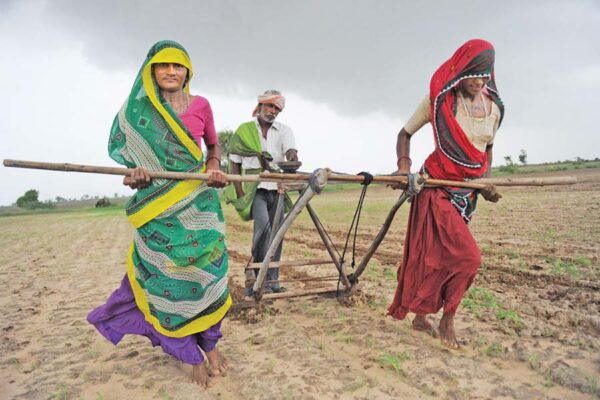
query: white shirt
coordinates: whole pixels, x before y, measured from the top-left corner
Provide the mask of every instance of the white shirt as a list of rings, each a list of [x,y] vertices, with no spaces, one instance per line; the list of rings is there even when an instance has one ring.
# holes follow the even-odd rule
[[[255,117],[254,121],[257,129],[262,150],[268,152],[273,158],[272,163],[276,163],[286,161],[285,155],[288,150],[296,148],[294,135],[292,129],[286,125],[275,120],[267,132],[267,139],[263,137],[261,129],[258,121]],[[259,158],[255,156],[251,157],[244,157],[234,154],[230,154],[229,158],[231,162],[241,164],[243,169],[252,169],[261,168]],[[273,182],[261,182],[257,187],[269,190],[277,190],[277,183]]]

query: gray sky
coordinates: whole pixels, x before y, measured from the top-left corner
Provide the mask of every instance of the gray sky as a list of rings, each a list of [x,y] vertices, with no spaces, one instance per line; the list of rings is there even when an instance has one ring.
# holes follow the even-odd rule
[[[250,118],[257,94],[267,89],[280,89],[288,98],[287,107],[278,119],[294,128],[304,171],[327,166],[337,171],[387,173],[395,169],[395,135],[426,93],[432,72],[464,42],[472,38],[484,38],[495,44],[497,84],[506,106],[506,117],[495,142],[495,165],[501,164],[506,154],[516,159],[520,149],[526,149],[530,163],[600,156],[600,135],[592,122],[600,104],[596,94],[600,88],[600,1],[590,1],[374,1],[326,0],[278,1],[115,1],[14,1],[0,0],[0,34],[3,39],[3,61],[0,65],[0,158],[113,165],[106,152],[108,134],[114,115],[124,101],[150,45],[161,39],[174,39],[190,52],[195,71],[191,92],[207,97],[213,106],[217,129],[233,129]],[[0,168],[0,205],[11,204],[29,188],[39,189],[41,199],[127,193],[117,177]],[[429,124],[412,140],[413,166],[417,168],[434,146]]]

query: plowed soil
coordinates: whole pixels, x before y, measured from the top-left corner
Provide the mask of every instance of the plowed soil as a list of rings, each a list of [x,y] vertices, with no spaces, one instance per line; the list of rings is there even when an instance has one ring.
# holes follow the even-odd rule
[[[278,300],[232,313],[223,324],[224,337],[218,346],[229,361],[230,371],[205,392],[189,381],[190,368],[155,348],[144,337],[128,336],[115,348],[86,323],[86,313],[103,302],[117,288],[125,269],[125,256],[133,234],[121,210],[92,210],[0,218],[0,284],[3,290],[0,299],[0,399],[390,399],[587,399],[600,397],[600,183],[586,182],[570,186],[502,188],[503,199],[495,205],[481,201],[471,228],[484,257],[480,272],[457,314],[457,330],[463,347],[456,351],[445,349],[438,340],[411,329],[410,321],[395,321],[385,315],[395,289],[396,270],[402,253],[408,206],[401,208],[387,236],[360,279],[357,291],[348,299],[327,295]],[[324,193],[311,202],[340,252],[360,194],[358,189]],[[388,188],[373,186],[368,190],[356,244],[356,259],[361,259],[399,193]],[[236,300],[242,300],[243,268],[250,254],[251,224],[240,222],[230,209],[226,209],[231,283]],[[302,213],[286,237],[283,260],[327,258],[326,252],[306,212]],[[336,286],[338,279],[311,281],[306,279],[336,276],[334,265],[282,269],[281,278],[288,290]],[[598,170],[580,170],[570,174],[600,180]],[[350,249],[345,261],[349,269]]]

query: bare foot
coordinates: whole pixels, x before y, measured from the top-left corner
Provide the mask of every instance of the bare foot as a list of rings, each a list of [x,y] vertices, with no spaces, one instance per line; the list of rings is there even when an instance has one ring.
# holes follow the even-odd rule
[[[219,376],[226,376],[228,370],[228,366],[226,361],[224,357],[220,353],[217,348],[216,348],[211,351],[206,353],[208,360],[210,364],[210,367],[208,371],[210,376],[214,377]]]
[[[192,381],[196,383],[201,387],[205,389],[214,385],[211,379],[205,362],[201,362],[203,363],[193,365],[192,374]]]
[[[437,329],[431,324],[424,314],[417,314],[412,322],[412,328],[418,331],[424,332],[430,335],[436,339],[439,335]]]
[[[451,349],[459,349],[460,347],[455,333],[454,326],[454,314],[444,314],[440,321],[439,327],[440,337],[442,345]]]

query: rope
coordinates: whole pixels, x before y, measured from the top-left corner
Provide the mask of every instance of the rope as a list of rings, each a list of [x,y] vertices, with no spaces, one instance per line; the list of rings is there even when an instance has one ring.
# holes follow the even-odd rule
[[[344,260],[348,246],[349,239],[354,227],[354,234],[352,248],[352,255],[351,268],[354,269],[355,265],[355,254],[357,233],[362,209],[368,186],[373,182],[373,175],[367,172],[361,172],[356,175],[361,175],[365,178],[361,184],[363,187],[358,202],[353,219],[348,232],[342,254],[340,258],[340,265],[338,281],[336,291],[336,296],[339,296],[340,287],[343,267],[345,260]]]

